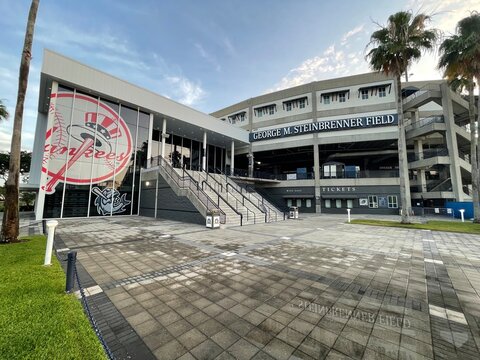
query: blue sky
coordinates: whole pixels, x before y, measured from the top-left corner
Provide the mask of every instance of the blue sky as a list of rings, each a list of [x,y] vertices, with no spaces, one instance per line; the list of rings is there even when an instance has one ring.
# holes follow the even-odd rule
[[[129,1],[123,0],[67,1],[41,0],[38,14],[24,119],[22,149],[31,150],[34,136],[39,81],[43,49],[48,48],[202,111],[211,112],[245,99],[271,91],[318,80],[361,73],[369,71],[364,55],[369,36],[377,26],[374,22],[385,23],[388,15],[401,10],[419,10],[434,15],[432,25],[448,33],[453,32],[456,22],[473,10],[479,10],[478,0],[377,1],[261,0],[188,0],[166,1],[143,0]],[[0,96],[12,115],[9,121],[0,124],[0,152],[9,149],[17,87],[18,69],[30,2],[26,0],[11,1],[0,0],[2,15],[0,19]],[[441,74],[435,68],[435,54],[427,56],[412,68],[412,80],[440,78]]]

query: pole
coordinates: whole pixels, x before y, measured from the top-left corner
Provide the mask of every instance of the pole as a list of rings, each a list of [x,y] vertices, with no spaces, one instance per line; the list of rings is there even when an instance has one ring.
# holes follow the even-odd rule
[[[347,209],[348,223],[352,222],[351,221],[351,217],[350,213],[351,209]]]
[[[76,261],[77,253],[76,251],[72,251],[68,253],[67,263],[66,284],[66,292],[69,293],[74,289],[75,266]]]
[[[44,265],[51,265],[51,258],[53,246],[54,237],[55,229],[58,224],[58,221],[54,220],[50,220],[46,222],[47,232],[48,233],[47,238],[46,252],[45,255]]]
[[[461,221],[464,222],[464,214],[465,210],[463,209],[459,209],[461,216]]]

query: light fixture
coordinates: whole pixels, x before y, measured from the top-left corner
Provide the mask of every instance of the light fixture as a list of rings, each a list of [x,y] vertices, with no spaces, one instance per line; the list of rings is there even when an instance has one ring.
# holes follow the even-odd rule
[[[150,182],[148,181],[146,181],[145,185],[148,186],[150,185]]]

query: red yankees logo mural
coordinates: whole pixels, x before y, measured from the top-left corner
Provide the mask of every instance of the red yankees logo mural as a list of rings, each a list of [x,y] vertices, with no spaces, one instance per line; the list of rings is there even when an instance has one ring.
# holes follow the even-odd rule
[[[114,174],[118,174],[128,165],[132,152],[132,139],[128,127],[122,118],[110,107],[94,98],[79,94],[75,95],[73,112],[72,105],[73,93],[65,92],[51,95],[52,99],[56,98],[56,105],[50,107],[50,112],[54,117],[53,126],[47,130],[42,171],[47,174],[46,184],[42,187],[48,195],[55,192],[56,185],[60,182],[89,185],[113,179]],[[64,121],[72,116],[72,121]]]

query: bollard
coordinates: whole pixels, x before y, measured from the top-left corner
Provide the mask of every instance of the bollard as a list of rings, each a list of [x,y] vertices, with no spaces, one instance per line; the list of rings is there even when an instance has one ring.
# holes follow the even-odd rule
[[[72,251],[68,253],[67,262],[66,283],[66,287],[65,291],[68,293],[72,292],[74,288],[75,268],[77,253],[76,251]]]
[[[47,232],[48,233],[47,238],[47,243],[45,256],[44,265],[51,265],[51,258],[53,246],[54,236],[55,229],[58,224],[58,221],[54,220],[50,220],[46,222]]]
[[[465,209],[459,209],[461,216],[461,221],[464,222],[464,215]]]
[[[350,213],[351,209],[347,209],[348,221],[349,224],[351,222],[351,218]]]

